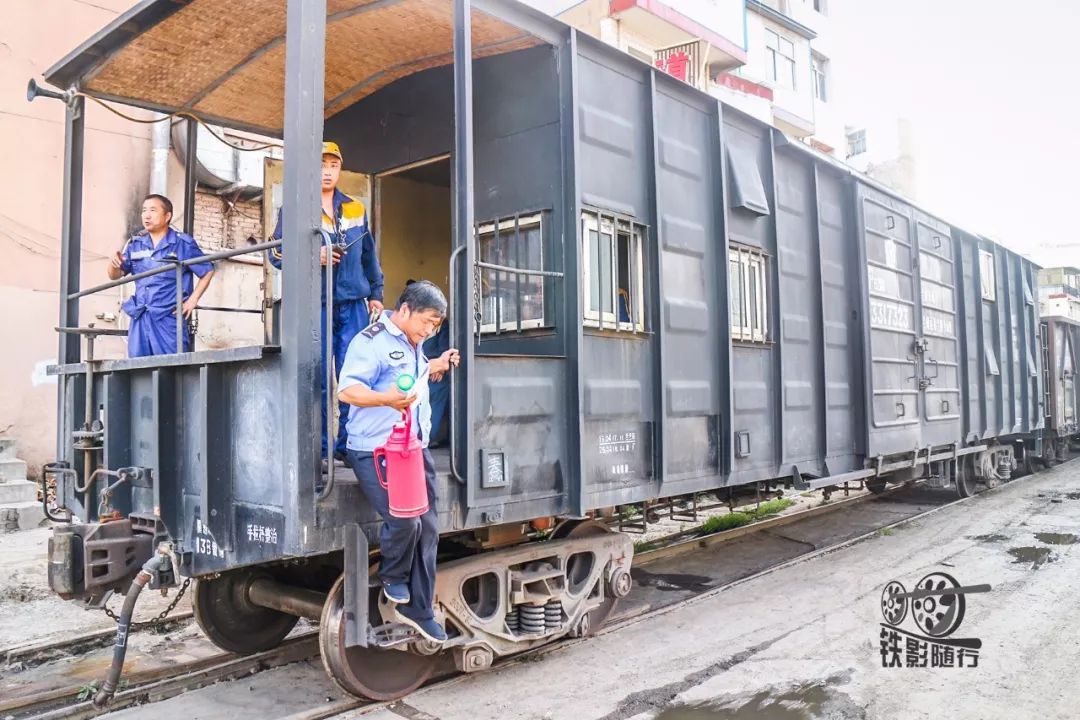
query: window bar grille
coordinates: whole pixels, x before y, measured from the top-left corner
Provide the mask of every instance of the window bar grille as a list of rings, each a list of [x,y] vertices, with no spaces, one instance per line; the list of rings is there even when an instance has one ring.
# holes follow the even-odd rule
[[[742,314],[742,323],[740,327],[740,338],[743,340],[750,340],[752,333],[751,327],[752,323],[752,310],[750,300],[749,255],[745,248],[739,248],[739,256],[740,272],[742,280],[741,292],[743,301]]]
[[[612,277],[611,290],[611,294],[613,305],[614,327],[617,332],[621,329],[619,306],[619,286],[620,246],[621,246],[618,220],[614,220],[616,224],[613,228]]]
[[[763,253],[760,254],[761,277],[759,280],[759,289],[760,297],[759,306],[761,310],[762,323],[761,342],[768,342],[769,318],[769,309],[767,301],[768,297],[767,290],[767,284],[771,276],[768,264],[768,257]],[[777,287],[777,293],[780,291]]]
[[[494,318],[495,328],[495,333],[497,336],[502,334],[502,300],[501,283],[502,273],[498,271],[494,271],[495,281],[493,291],[493,297],[492,310]],[[497,259],[497,263],[501,265],[506,265],[500,241],[500,222],[497,217],[494,224],[494,232],[493,243],[494,255]]]
[[[631,224],[630,231],[630,242],[626,246],[626,317],[630,322],[630,331],[633,332],[637,327],[637,323],[635,315],[637,304],[637,299],[634,295],[635,285],[637,285],[637,274],[635,273],[634,256],[637,254],[633,251],[638,248],[634,235],[636,228]]]
[[[599,329],[604,330],[603,296],[604,284],[604,273],[602,252],[603,228],[604,215],[601,211],[596,213],[597,240],[596,249],[597,271],[598,280],[597,281],[598,325]]]
[[[515,301],[517,332],[521,333],[522,327],[521,273],[514,273],[515,285]],[[520,215],[514,214],[514,266],[520,269],[522,266],[520,260],[521,252]]]

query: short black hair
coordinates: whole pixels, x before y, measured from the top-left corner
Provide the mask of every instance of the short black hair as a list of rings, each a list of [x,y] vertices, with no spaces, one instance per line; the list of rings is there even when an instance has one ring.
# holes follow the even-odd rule
[[[144,204],[148,200],[155,199],[161,202],[164,209],[168,214],[173,215],[173,203],[166,196],[156,193],[152,193],[145,196],[143,200]]]
[[[420,312],[431,309],[444,318],[447,312],[447,300],[440,288],[430,281],[422,280],[408,283],[398,300],[397,305],[399,309],[406,304],[412,312]]]

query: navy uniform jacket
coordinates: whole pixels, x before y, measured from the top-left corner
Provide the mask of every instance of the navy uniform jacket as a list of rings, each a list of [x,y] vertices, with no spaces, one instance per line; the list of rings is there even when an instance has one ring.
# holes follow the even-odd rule
[[[373,238],[369,228],[366,210],[363,203],[335,189],[333,201],[335,217],[331,218],[322,212],[322,228],[331,235],[334,243],[345,246],[345,251],[339,263],[333,270],[335,303],[373,299],[382,302],[384,281]],[[269,258],[274,267],[281,269],[282,249],[272,249],[268,252]],[[279,209],[277,222],[272,239],[282,240],[282,214]],[[321,272],[322,282],[321,298],[324,304],[326,299],[325,274]]]
[[[144,231],[132,237],[123,251],[121,269],[124,274],[136,274],[157,268],[164,264],[172,265],[170,260],[188,260],[204,255],[195,240],[189,235],[177,231],[170,227],[161,242],[155,247],[149,234]],[[131,317],[136,318],[149,309],[166,310],[171,313],[176,308],[176,280],[174,272],[166,272],[135,281],[135,293],[125,301],[121,309]],[[182,276],[182,298],[187,299],[193,291],[193,275],[201,277],[214,268],[211,262],[193,264],[184,269]]]

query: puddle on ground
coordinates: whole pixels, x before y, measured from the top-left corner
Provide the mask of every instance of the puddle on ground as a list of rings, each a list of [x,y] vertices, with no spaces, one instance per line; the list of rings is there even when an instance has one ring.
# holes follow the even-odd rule
[[[1037,569],[1042,565],[1053,560],[1050,548],[1028,546],[1009,549],[1008,553],[1015,558],[1014,564],[1023,563],[1032,563],[1032,569]]]
[[[639,568],[633,568],[631,572],[636,583],[649,587],[654,587],[663,591],[703,591],[712,587],[714,580],[706,576],[672,573],[651,573]]]
[[[1001,534],[987,534],[973,537],[971,538],[977,541],[991,543],[1002,542],[1008,539],[1008,536]]]
[[[1078,539],[1076,535],[1068,533],[1049,533],[1045,532],[1035,534],[1036,539],[1043,543],[1054,545],[1068,545],[1076,543]]]
[[[851,701],[841,694],[821,683],[798,686],[780,694],[774,694],[768,691],[758,693],[751,697],[692,705],[671,707],[656,716],[655,720],[812,720],[816,718],[853,717],[847,714],[839,714]]]

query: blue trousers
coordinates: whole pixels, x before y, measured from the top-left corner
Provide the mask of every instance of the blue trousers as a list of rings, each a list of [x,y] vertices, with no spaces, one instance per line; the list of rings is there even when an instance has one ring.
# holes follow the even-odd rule
[[[177,353],[175,306],[165,308],[147,307],[131,319],[128,332],[128,356],[133,358]],[[193,348],[193,341],[187,321],[183,319],[183,352],[190,352]]]
[[[407,584],[410,592],[410,602],[397,610],[415,621],[432,619],[439,531],[436,504],[436,475],[432,457],[428,450],[424,449],[423,454],[428,493],[429,510],[420,517],[398,518],[390,515],[388,493],[379,484],[372,453],[348,450],[349,459],[360,488],[368,502],[383,520],[379,535],[381,558],[379,574],[382,583]],[[381,468],[385,478],[386,470],[384,462]]]
[[[448,416],[450,386],[449,377],[444,375],[443,379],[438,382],[429,381],[429,394],[431,410],[431,427],[429,437],[429,443],[442,443],[440,432],[447,422]]]
[[[334,306],[333,331],[333,353],[336,373],[339,378],[349,344],[356,335],[368,326],[368,312],[366,300],[336,302]],[[327,363],[325,343],[322,347],[320,379],[322,401],[321,406],[322,426],[321,445],[323,458],[329,457],[327,450],[327,398],[326,371]],[[349,404],[339,402],[339,420],[333,452],[345,455],[347,435],[346,426],[348,418]],[[322,305],[321,328],[326,329],[326,306]]]

